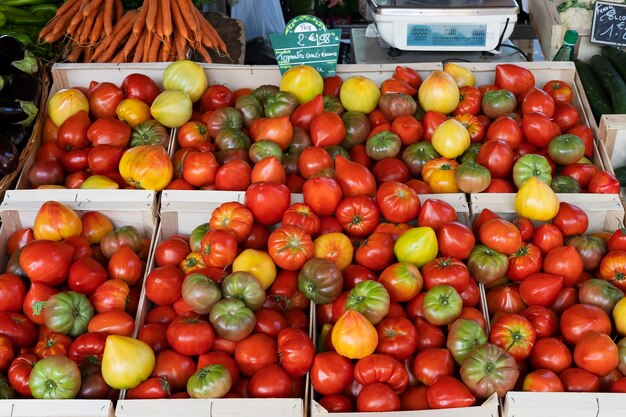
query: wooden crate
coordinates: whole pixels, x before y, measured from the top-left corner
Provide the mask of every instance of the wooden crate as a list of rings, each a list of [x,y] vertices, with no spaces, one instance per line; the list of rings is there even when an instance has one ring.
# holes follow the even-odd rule
[[[550,61],[554,56],[562,44],[565,33],[567,29],[562,23],[555,3],[550,0],[529,0],[529,12],[531,19],[531,23],[539,40],[545,60]],[[577,58],[587,61],[594,55],[599,54],[601,49],[604,45],[600,44],[595,44],[590,42],[591,28],[585,30],[579,31],[579,41],[575,53]]]
[[[23,417],[113,417],[115,416],[112,402],[108,400],[0,400],[0,416]]]
[[[280,417],[302,417],[306,415],[307,404],[305,399],[290,398],[284,399],[177,399],[153,400],[124,400],[125,392],[121,392],[121,399],[116,403],[116,417],[145,417],[204,416],[224,417],[229,416],[249,416],[254,409],[254,415]],[[176,234],[189,235],[196,226],[209,221],[212,211],[222,203],[232,201],[244,203],[244,192],[163,190],[160,212],[160,223],[155,236],[155,246],[164,239]],[[144,286],[140,299],[135,337],[145,321],[145,317],[153,304],[146,298]],[[148,262],[147,273],[156,266],[152,255]],[[292,195],[292,202],[302,201],[296,195]],[[312,307],[310,311],[312,317],[314,309]]]
[[[100,195],[95,194],[88,200],[80,198],[81,193],[77,193],[77,199],[62,202],[80,214],[89,211],[99,211],[110,219],[116,228],[127,225],[134,226],[146,238],[153,240],[157,221],[155,213],[154,192],[145,192],[146,198],[140,201],[124,200],[115,201],[109,190],[98,190]],[[0,400],[0,416],[29,417],[113,417],[113,403],[108,400],[47,400],[18,399],[14,400]],[[27,193],[39,193],[38,197],[50,197],[49,190],[31,190],[23,193],[9,190],[0,206],[0,215],[2,222],[0,233],[0,270],[4,271],[6,267],[6,243],[11,233],[20,228],[33,226],[37,212],[43,203],[52,198],[29,199]]]
[[[623,394],[605,393],[549,393],[509,392],[505,398],[502,417],[552,417],[557,416],[580,417],[622,417],[626,408],[626,398]]]

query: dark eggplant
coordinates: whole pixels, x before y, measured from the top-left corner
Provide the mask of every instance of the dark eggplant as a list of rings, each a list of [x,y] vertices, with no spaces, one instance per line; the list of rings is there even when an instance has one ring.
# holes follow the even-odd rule
[[[18,74],[9,74],[0,76],[0,98],[24,100],[25,101],[31,101],[35,103],[39,103],[41,95],[41,83],[39,74],[32,74],[20,73]]]
[[[0,57],[3,57],[0,61],[0,73],[5,74],[18,73],[22,72],[30,74],[38,72],[38,62],[32,53],[25,49],[24,45],[17,39],[9,35],[0,36]]]
[[[0,99],[0,125],[6,126],[10,124],[18,124],[26,126],[30,126],[34,121],[38,112],[38,108],[33,102],[27,101],[4,99]]]
[[[12,125],[7,127],[0,130],[0,142],[8,141],[14,144],[20,152],[24,148],[28,141],[32,133],[32,127],[30,127],[19,125]]]
[[[3,175],[7,175],[13,172],[17,169],[19,163],[19,159],[20,153],[17,149],[15,145],[9,141],[0,141],[0,171]]]

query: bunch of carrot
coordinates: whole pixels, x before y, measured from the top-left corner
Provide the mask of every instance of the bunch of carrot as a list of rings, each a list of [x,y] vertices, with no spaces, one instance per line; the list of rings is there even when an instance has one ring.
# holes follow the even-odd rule
[[[71,62],[78,62],[81,57],[83,62],[111,62],[115,63],[130,62],[164,62],[185,59],[189,50],[194,49],[210,64],[211,58],[207,49],[211,49],[220,54],[228,55],[226,45],[213,27],[202,15],[190,0],[145,0],[139,10],[131,10],[124,12],[121,0],[68,0],[58,11],[56,15],[40,33],[39,38],[48,43],[53,43],[66,36],[69,44],[67,58]]]

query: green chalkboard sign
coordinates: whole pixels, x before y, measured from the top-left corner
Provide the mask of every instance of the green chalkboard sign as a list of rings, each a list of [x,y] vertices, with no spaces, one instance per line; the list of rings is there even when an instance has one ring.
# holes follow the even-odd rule
[[[341,36],[341,29],[329,30],[319,18],[308,15],[301,15],[290,20],[286,27],[284,34],[270,34],[270,40],[282,75],[291,67],[304,64],[309,65],[317,69],[323,77],[332,76],[336,74],[336,66],[339,55],[339,47]]]
[[[604,44],[620,46],[626,45],[626,5],[599,1],[595,2],[590,39],[590,42]]]

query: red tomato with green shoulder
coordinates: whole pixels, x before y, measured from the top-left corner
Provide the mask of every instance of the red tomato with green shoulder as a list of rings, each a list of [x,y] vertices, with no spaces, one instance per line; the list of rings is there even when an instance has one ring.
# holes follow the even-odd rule
[[[534,329],[530,322],[521,315],[509,313],[505,313],[493,324],[489,336],[489,342],[494,344],[505,350],[518,361],[524,360],[529,357],[536,339],[536,334]]]

